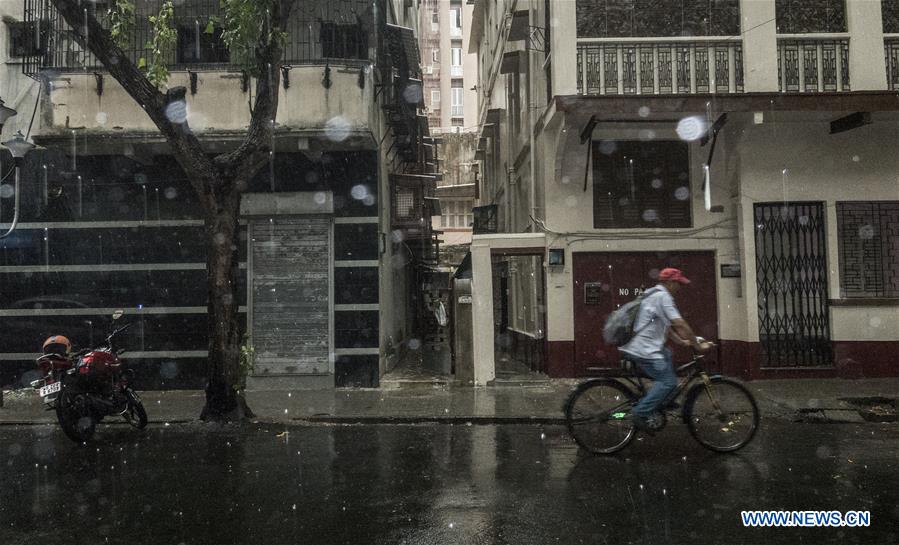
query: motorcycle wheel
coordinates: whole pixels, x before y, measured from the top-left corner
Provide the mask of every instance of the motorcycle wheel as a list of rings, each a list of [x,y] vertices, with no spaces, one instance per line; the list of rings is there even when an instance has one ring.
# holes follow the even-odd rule
[[[125,390],[128,406],[123,416],[128,423],[133,427],[137,429],[142,429],[146,427],[148,421],[147,414],[140,398],[134,391],[129,388]]]
[[[91,439],[96,429],[96,420],[91,413],[89,403],[85,396],[78,394],[71,394],[63,389],[56,402],[56,410],[58,421],[64,432],[70,439],[78,443],[85,443]]]

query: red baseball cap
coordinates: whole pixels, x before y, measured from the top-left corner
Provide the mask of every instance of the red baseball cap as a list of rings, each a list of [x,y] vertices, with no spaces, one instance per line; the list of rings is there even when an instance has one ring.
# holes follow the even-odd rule
[[[684,284],[691,284],[690,280],[686,278],[681,270],[674,268],[665,268],[660,271],[659,276],[659,281],[675,281]]]

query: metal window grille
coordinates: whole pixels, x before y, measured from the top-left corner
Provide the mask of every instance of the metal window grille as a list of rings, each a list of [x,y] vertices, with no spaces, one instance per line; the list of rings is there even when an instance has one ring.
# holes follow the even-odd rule
[[[578,45],[577,65],[578,69],[578,91],[582,94],[592,95],[611,94],[667,94],[676,93],[687,94],[715,92],[724,93],[743,92],[742,56],[741,43],[735,40],[722,42],[667,43],[663,42],[621,43],[609,42],[605,43],[583,42]]]
[[[335,61],[363,61],[368,59],[370,42],[374,23],[373,4],[367,0],[304,0],[295,4],[286,26],[287,38],[282,61],[287,64],[322,64]],[[27,75],[36,76],[43,68],[60,71],[97,70],[102,68],[101,63],[75,39],[74,33],[58,13],[49,0],[25,0],[25,23],[48,30],[40,30],[42,48],[35,54],[27,57],[23,69]],[[223,19],[220,0],[184,0],[174,5],[174,25],[179,33],[179,46],[167,61],[172,67],[187,63],[194,69],[203,69],[196,64],[208,64],[217,70],[229,65],[227,51],[220,39],[220,32],[207,35],[205,29],[212,18]],[[152,36],[152,27],[149,22],[149,17],[158,13],[164,0],[135,0],[136,24],[125,52],[135,64],[141,58],[150,59],[150,51],[146,46]],[[106,4],[86,2],[87,9],[92,10],[101,24],[107,25]]]
[[[885,52],[887,76],[887,82],[890,89],[895,90],[899,89],[899,40],[885,40]]]
[[[839,239],[841,297],[855,297],[899,297],[899,201],[872,201],[870,202],[847,202],[837,203],[837,216]]]
[[[759,334],[765,367],[795,367],[829,365],[834,361],[830,339],[827,254],[825,222],[825,209],[822,203],[759,203],[754,206]]]
[[[781,92],[821,92],[850,91],[849,69],[849,40],[826,40],[809,38],[800,40],[778,40],[778,73]]]

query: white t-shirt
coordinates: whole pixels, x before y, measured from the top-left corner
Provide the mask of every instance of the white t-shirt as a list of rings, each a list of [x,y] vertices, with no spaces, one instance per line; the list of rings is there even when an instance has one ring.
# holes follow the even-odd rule
[[[659,284],[647,292],[642,303],[634,326],[635,336],[619,350],[627,355],[643,359],[664,359],[663,348],[667,339],[667,331],[672,321],[681,317],[671,294],[663,285]]]

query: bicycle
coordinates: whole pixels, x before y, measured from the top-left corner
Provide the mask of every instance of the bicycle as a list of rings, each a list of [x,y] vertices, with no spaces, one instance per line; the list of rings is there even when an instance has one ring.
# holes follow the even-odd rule
[[[742,384],[719,375],[710,376],[702,366],[703,354],[694,354],[693,360],[678,367],[675,373],[683,379],[648,420],[651,431],[656,432],[664,428],[668,416],[676,417],[677,399],[684,393],[681,416],[694,439],[706,448],[718,452],[734,452],[750,442],[758,428],[760,417],[757,404],[753,396]],[[618,378],[605,377],[590,379],[580,384],[570,395],[565,405],[565,416],[569,432],[579,446],[594,454],[610,454],[623,450],[635,437],[636,431],[630,417],[630,409],[648,392],[644,382],[650,380],[635,363],[625,358],[622,362],[625,370],[632,373]]]

